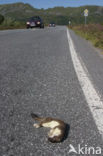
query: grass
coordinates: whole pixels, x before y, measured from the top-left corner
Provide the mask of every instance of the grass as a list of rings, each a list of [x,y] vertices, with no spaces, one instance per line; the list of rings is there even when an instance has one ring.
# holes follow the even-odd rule
[[[4,20],[2,24],[0,24],[0,30],[13,29],[21,29],[26,28],[25,22],[15,21],[15,20],[11,18],[8,18]]]
[[[100,24],[88,24],[90,25],[85,25],[73,26],[72,29],[78,34],[83,37],[87,40],[90,40],[92,42],[94,46],[99,48],[103,49],[103,26]]]
[[[15,29],[25,29],[27,27],[23,25],[20,26],[0,26],[0,30],[4,30]]]

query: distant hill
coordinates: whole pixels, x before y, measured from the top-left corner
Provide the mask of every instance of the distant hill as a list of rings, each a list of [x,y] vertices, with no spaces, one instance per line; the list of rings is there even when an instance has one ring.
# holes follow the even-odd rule
[[[34,8],[28,4],[20,3],[13,3],[15,4],[10,4],[0,5],[0,14],[1,14],[6,17],[10,17],[17,20],[25,20],[25,18],[26,18],[33,15],[34,14],[36,13],[34,12],[38,10]]]
[[[75,8],[73,7],[68,7],[66,8],[62,7],[58,7],[46,9],[37,9],[28,4],[20,3],[13,3],[15,4],[10,4],[0,5],[0,14],[2,14],[6,19],[8,18],[12,19],[16,21],[21,21],[25,22],[29,17],[37,15],[41,16],[46,24],[47,24],[52,21],[53,21],[57,24],[68,24],[68,21],[71,20],[72,24],[80,24],[84,23],[84,17],[83,15],[84,9],[88,9],[89,10],[89,14],[87,22],[90,23],[102,23],[103,25],[103,7],[99,6],[84,6]]]

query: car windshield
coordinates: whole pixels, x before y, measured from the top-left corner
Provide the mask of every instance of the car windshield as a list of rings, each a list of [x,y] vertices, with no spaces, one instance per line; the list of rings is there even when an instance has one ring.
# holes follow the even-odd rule
[[[31,16],[30,21],[35,20],[41,20],[40,17],[32,17]]]

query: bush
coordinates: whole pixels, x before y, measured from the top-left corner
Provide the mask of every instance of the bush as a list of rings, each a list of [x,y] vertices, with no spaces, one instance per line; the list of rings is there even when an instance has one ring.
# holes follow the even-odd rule
[[[83,37],[87,40],[91,40],[94,46],[99,47],[97,48],[102,48],[103,50],[103,26],[100,24],[88,24],[90,25],[85,25],[87,26],[83,25],[75,26],[72,28],[75,32]]]
[[[25,23],[21,21],[16,21],[15,19],[11,18],[6,18],[0,26],[0,29],[3,30],[8,29],[12,29],[25,28]]]
[[[0,15],[0,25],[4,20],[4,16]]]

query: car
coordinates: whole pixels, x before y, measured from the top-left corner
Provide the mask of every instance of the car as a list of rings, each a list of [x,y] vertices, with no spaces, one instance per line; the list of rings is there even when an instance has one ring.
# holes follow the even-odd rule
[[[49,27],[55,27],[56,26],[54,22],[51,22],[49,25]]]
[[[44,24],[42,20],[39,16],[34,16],[30,18],[26,23],[26,27],[27,29],[36,27],[43,28],[44,28]]]

